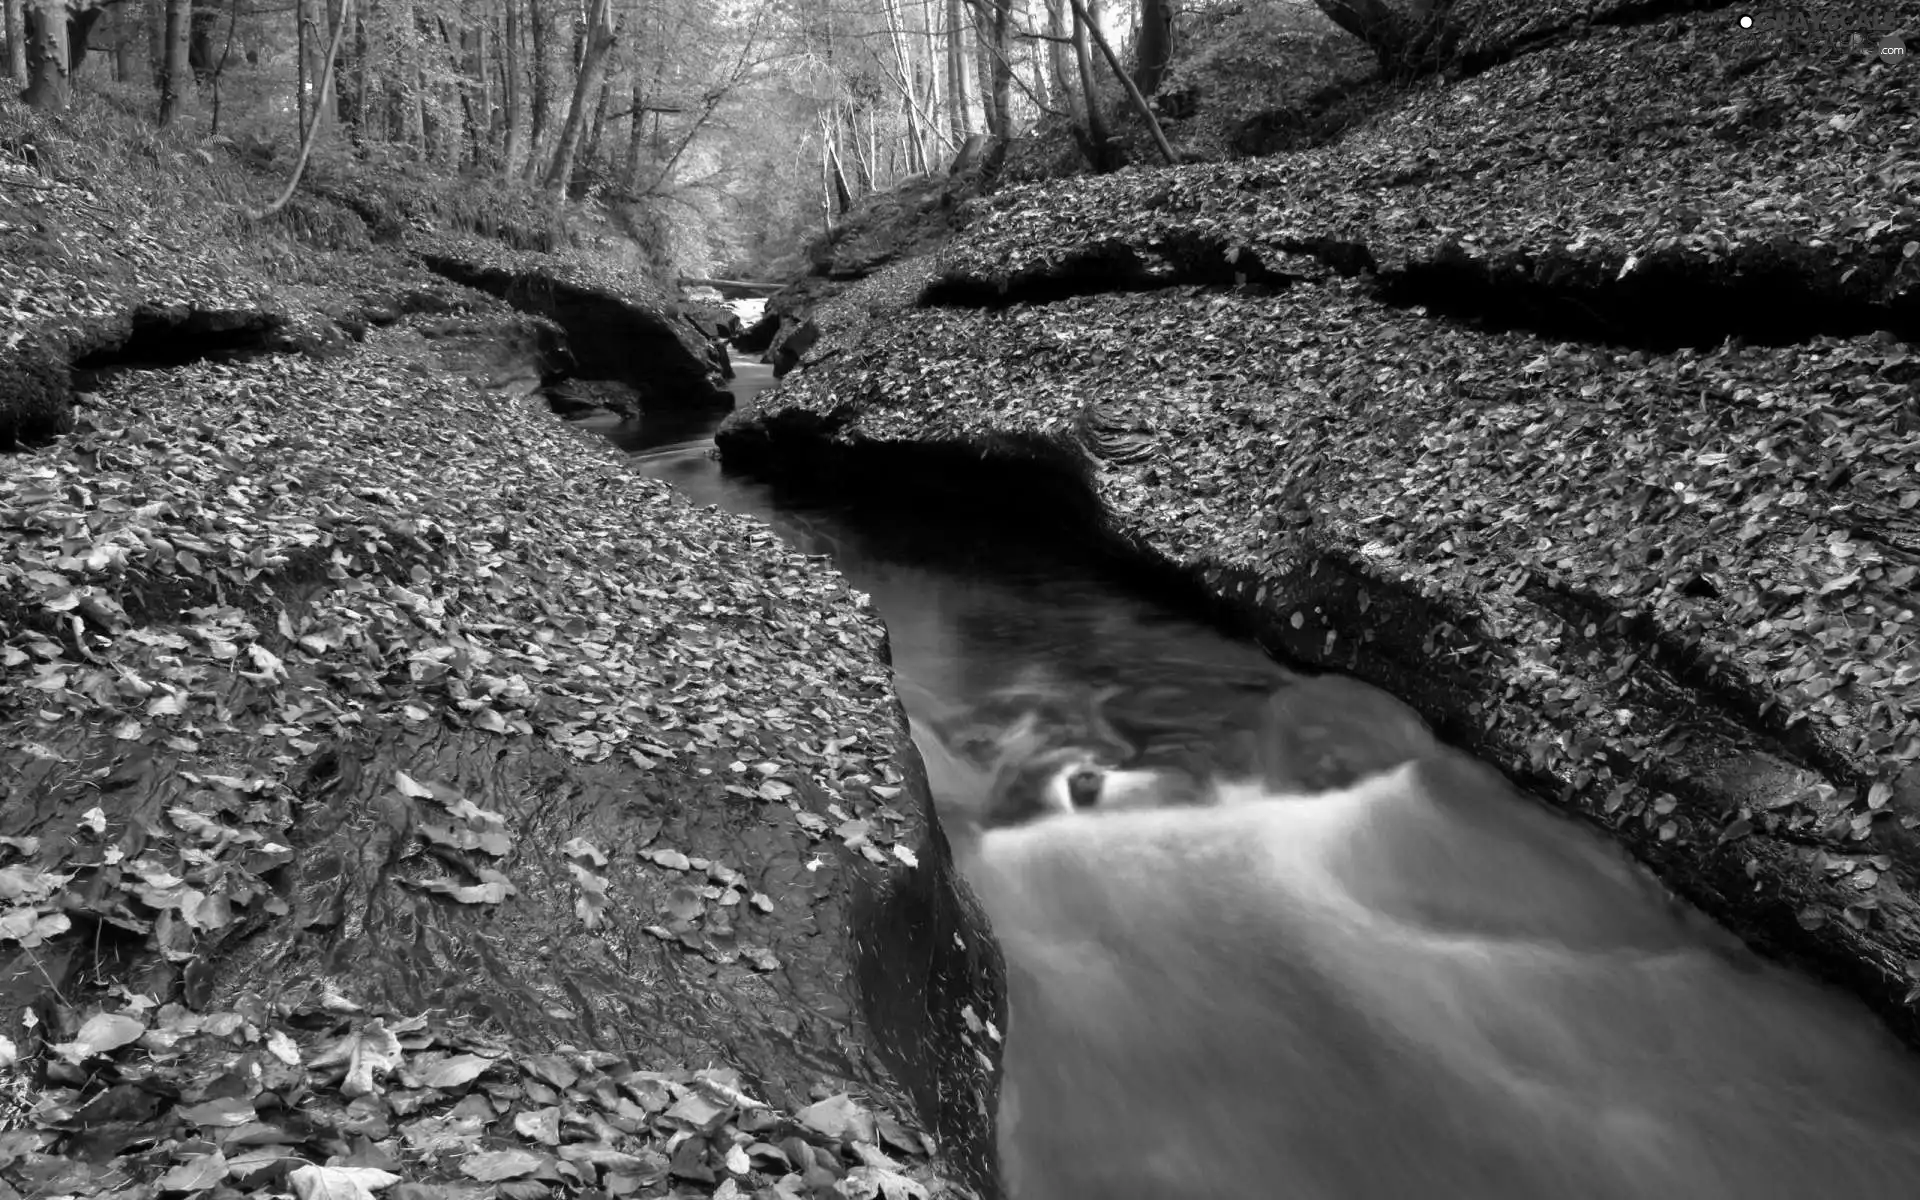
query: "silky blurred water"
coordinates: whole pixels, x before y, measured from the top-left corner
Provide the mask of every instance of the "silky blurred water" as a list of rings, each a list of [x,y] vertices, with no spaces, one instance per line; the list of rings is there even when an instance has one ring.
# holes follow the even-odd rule
[[[1920,1069],[1858,1002],[1759,959],[1671,897],[1598,832],[1548,811],[1474,763],[1444,804],[1422,789],[1357,806],[1332,834],[1318,818],[1260,828],[1313,849],[1262,895],[1288,897],[1286,912],[1224,900],[1219,888],[1116,886],[1090,911],[1124,914],[1140,941],[1099,930],[1110,978],[1162,1002],[1131,1034],[1152,1039],[1163,1076],[1131,1078],[1102,1062],[1057,1075],[1112,1101],[1049,1095],[1055,1109],[1082,1105],[1110,1119],[1069,1152],[1129,1161],[1126,1109],[1142,1086],[1158,1089],[1150,1120],[1177,1126],[1198,1110],[1229,1112],[1238,1137],[1242,1120],[1286,1122],[1316,1103],[1315,1135],[1341,1143],[1316,1157],[1318,1177],[1300,1196],[1818,1196],[1920,1172]],[[874,601],[889,630],[898,690],[949,825],[981,804],[995,737],[1024,719],[1046,745],[1130,743],[1138,758],[1256,798],[1352,787],[1408,761],[1458,762],[1403,705],[1362,684],[1303,681],[1252,646],[1137,594],[1104,563],[982,519],[805,504],[767,484],[725,473],[711,455],[711,418],[647,420],[602,430],[690,500],[761,518],[802,552],[824,555]],[[1262,1026],[1283,1043],[1235,1060],[1245,1037],[1209,994],[1261,1012],[1302,991],[1311,991],[1321,1024]],[[1050,859],[1032,900],[988,899],[1003,923],[1046,924],[1038,902],[1086,912],[1087,896],[1058,891],[1080,846]],[[1383,1145],[1375,1116],[1403,1123],[1390,1142],[1433,1156],[1431,1190],[1409,1191],[1421,1168],[1382,1170],[1370,1148]],[[1204,976],[1198,989],[1166,986],[1152,936],[1181,940],[1181,963]],[[734,387],[742,402],[772,383],[768,367],[739,362]],[[1074,1016],[1089,1045],[1124,1025],[1102,1031],[1099,1001],[1082,997]],[[1246,1177],[1206,1179],[1204,1166],[1187,1195],[1246,1194]],[[1021,1196],[1093,1195],[1067,1171]],[[1213,1080],[1238,1095],[1180,1096],[1171,1078]],[[1154,877],[1162,845],[1133,844],[1135,879]],[[1526,1127],[1487,1156],[1481,1123]],[[1241,923],[1242,941],[1208,940],[1219,923]],[[1408,1106],[1409,1094],[1445,1100],[1446,1114]],[[1193,850],[1203,874],[1238,870]],[[1284,961],[1299,978],[1281,987],[1267,967]],[[1131,1194],[1109,1173],[1098,1194]],[[1234,1164],[1231,1139],[1207,1160]]]

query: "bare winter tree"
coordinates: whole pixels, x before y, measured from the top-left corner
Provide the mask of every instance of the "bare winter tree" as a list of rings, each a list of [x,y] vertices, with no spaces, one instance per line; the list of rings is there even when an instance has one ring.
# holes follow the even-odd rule
[[[608,54],[616,44],[609,0],[593,0],[587,19],[585,42],[571,100],[543,183],[550,190],[563,193],[571,178],[588,106],[599,91]]]
[[[1138,91],[1151,96],[1158,88],[1171,62],[1173,47],[1173,0],[1141,0],[1139,8],[1140,27],[1136,43],[1136,64],[1133,77]]]
[[[28,82],[24,4],[24,0],[4,0],[4,34],[7,46],[6,72],[8,78],[17,86],[24,87]]]
[[[159,80],[160,105],[159,121],[163,126],[173,123],[183,115],[194,86],[194,78],[190,66],[191,0],[165,0],[163,18],[164,25]]]

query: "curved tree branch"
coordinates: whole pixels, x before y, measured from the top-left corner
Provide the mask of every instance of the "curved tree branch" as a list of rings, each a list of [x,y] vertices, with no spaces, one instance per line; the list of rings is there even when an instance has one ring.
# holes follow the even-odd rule
[[[264,209],[257,211],[247,210],[244,215],[250,220],[259,221],[281,210],[287,204],[298,185],[308,161],[326,112],[333,80],[333,68],[352,6],[353,0],[341,0],[341,10],[329,45],[313,114],[303,137],[301,149],[286,187],[277,199]]]

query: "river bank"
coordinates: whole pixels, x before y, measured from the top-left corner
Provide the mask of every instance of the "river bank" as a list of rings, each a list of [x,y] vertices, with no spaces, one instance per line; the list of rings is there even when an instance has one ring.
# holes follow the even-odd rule
[[[1920,938],[1913,828],[1920,819],[1920,707],[1912,661],[1920,453],[1912,404],[1916,213],[1890,131],[1913,119],[1899,70],[1859,43],[1810,47],[1709,14],[1628,17],[1449,87],[1417,90],[1336,146],[1244,163],[1135,172],[999,192],[940,254],[886,268],[813,313],[820,334],[796,372],[720,431],[722,456],[739,469],[888,495],[978,497],[1103,538],[1203,599],[1291,664],[1351,673],[1412,703],[1443,737],[1495,764],[1541,798],[1606,828],[1680,893],[1761,949],[1845,984],[1912,1042]],[[1834,222],[1801,200],[1862,178],[1880,181],[1851,200],[1865,223]],[[1507,149],[1485,156],[1496,126]]]
[[[925,877],[944,869],[925,826],[926,789],[886,667],[885,632],[862,597],[761,526],[690,506],[597,438],[559,423],[538,396],[553,324],[439,279],[394,249],[207,232],[191,260],[167,250],[192,232],[108,181],[59,179],[0,196],[0,273],[33,303],[10,311],[7,367],[47,382],[12,428],[28,443],[0,461],[0,513],[11,551],[0,567],[0,740],[12,749],[0,785],[4,944],[0,944],[0,1049],[12,1101],[0,1139],[0,1184],[20,1194],[427,1188],[413,1195],[600,1190],[619,1195],[869,1195],[942,1189],[904,1088],[878,1064],[851,982],[873,957],[914,945],[871,882],[925,853]],[[154,320],[185,339],[165,346],[124,335]],[[223,282],[276,256],[243,296]],[[212,311],[268,313],[258,321],[191,322]],[[91,330],[105,330],[112,354],[89,361]],[[89,283],[88,255],[123,265]]]

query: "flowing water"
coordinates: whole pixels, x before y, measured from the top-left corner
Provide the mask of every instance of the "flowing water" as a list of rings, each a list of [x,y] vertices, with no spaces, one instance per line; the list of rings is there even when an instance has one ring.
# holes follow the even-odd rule
[[[1013,964],[1009,1073],[1038,1092],[1003,1151],[1028,1165],[1019,1200],[1080,1196],[1269,1195],[1344,1197],[1759,1196],[1893,1195],[1920,1187],[1920,1066],[1858,1003],[1756,958],[1705,919],[1683,909],[1600,835],[1517,794],[1495,773],[1435,743],[1408,709],[1365,685],[1302,678],[1259,651],[1131,592],[1109,567],[1059,547],[1027,547],[980,523],[803,504],[767,485],[725,474],[712,457],[708,422],[652,420],[602,430],[697,503],[763,518],[800,551],[824,555],[876,604],[889,629],[898,682],[949,829],[968,826],[1018,773],[1007,755],[1052,763],[1075,754],[1154,773],[1184,800],[1234,800],[1223,808],[1066,818],[959,839]],[[736,363],[742,399],[771,384],[767,367]]]

